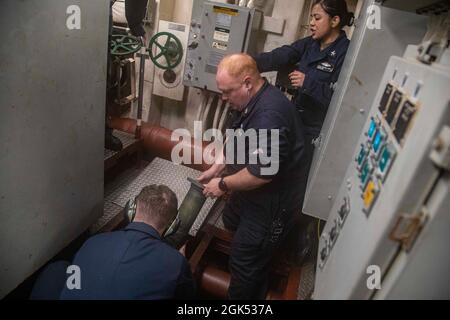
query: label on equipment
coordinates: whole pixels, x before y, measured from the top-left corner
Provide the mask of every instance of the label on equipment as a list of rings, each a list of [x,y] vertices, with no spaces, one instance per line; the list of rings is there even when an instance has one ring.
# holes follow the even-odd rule
[[[400,90],[396,90],[393,95],[391,102],[386,112],[385,120],[392,126],[394,120],[398,110],[401,105],[401,103],[403,99],[403,94]]]
[[[402,145],[404,141],[405,137],[415,115],[417,110],[417,106],[409,100],[406,100],[401,109],[400,114],[396,123],[395,128],[393,132],[398,142]]]
[[[233,16],[237,16],[239,15],[239,11],[235,9],[225,7],[215,6],[213,8],[214,13],[219,14],[219,13],[222,14]]]
[[[214,35],[213,39],[219,41],[224,42],[229,42],[230,34],[230,30],[222,28],[215,28]]]
[[[231,28],[232,20],[233,16],[225,14],[219,13],[216,16],[216,25],[221,26],[227,28]]]
[[[380,102],[379,109],[380,112],[383,113],[385,112],[390,98],[394,88],[393,87],[391,84],[387,84],[387,85],[384,92]]]
[[[187,28],[183,25],[176,24],[172,23],[169,23],[168,29],[182,32],[185,32],[185,28]]]
[[[212,45],[213,48],[226,51],[227,49],[227,44],[223,44],[218,42],[213,42]]]

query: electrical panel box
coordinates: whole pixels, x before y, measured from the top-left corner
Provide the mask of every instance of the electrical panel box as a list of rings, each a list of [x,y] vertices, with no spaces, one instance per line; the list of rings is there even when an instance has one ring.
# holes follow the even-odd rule
[[[381,29],[372,28],[370,23],[373,19],[371,7],[375,1],[365,1],[355,29],[345,61],[338,81],[338,85],[331,101],[323,127],[314,152],[314,159],[310,171],[307,191],[305,197],[303,212],[327,221],[333,203],[336,199],[340,184],[344,177],[347,166],[358,139],[358,135],[367,119],[370,109],[370,103],[374,98],[385,68],[391,56],[402,56],[409,44],[419,44],[426,32],[427,18],[416,14],[379,6]]]
[[[441,211],[448,217],[448,208],[442,211],[442,199],[448,198],[448,187],[440,188],[440,184],[449,185],[444,180],[446,168],[435,162],[431,156],[435,150],[447,150],[444,144],[445,139],[438,139],[450,124],[450,67],[441,65],[426,65],[412,59],[392,57],[388,64],[367,119],[339,190],[331,212],[320,238],[314,299],[364,299],[372,297],[376,292],[369,284],[373,270],[379,270],[379,288],[387,287],[385,279],[395,277],[392,272],[400,253],[406,257],[397,274],[401,273],[417,244],[428,240],[428,228],[435,223],[430,223]],[[448,277],[446,268],[444,274],[428,274],[426,282],[433,282],[435,292],[448,292],[448,282],[442,283],[441,278]],[[429,269],[434,264],[450,265],[448,250],[436,250],[431,260],[423,263]],[[440,248],[439,242],[446,243],[450,240],[447,230],[433,236],[434,246]],[[422,298],[427,298],[426,293],[422,291]]]
[[[257,10],[239,6],[209,1],[198,0],[194,0],[184,76],[184,85],[191,86],[208,90],[218,92],[215,77],[217,71],[217,67],[222,58],[229,54],[241,52],[253,52],[256,45],[257,35],[260,29],[262,14]]]

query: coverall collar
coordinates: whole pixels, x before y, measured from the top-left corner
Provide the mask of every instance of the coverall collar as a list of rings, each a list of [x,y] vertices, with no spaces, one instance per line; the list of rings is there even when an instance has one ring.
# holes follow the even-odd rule
[[[338,45],[343,39],[347,39],[347,37],[345,31],[341,30],[339,35],[337,39],[326,48],[321,51],[320,48],[320,41],[318,40],[314,41],[312,48],[317,55],[309,63],[313,63],[321,60],[329,56],[333,57],[333,50],[335,52],[334,56],[336,56],[336,50]]]
[[[132,222],[124,229],[127,230],[131,230],[141,232],[146,234],[153,238],[160,240],[161,240],[161,237],[157,231],[151,226],[143,222]]]
[[[251,112],[262,94],[269,84],[266,78],[264,78],[264,83],[258,91],[251,99],[247,104],[245,108],[243,109],[242,114],[242,118],[244,118],[248,116]]]

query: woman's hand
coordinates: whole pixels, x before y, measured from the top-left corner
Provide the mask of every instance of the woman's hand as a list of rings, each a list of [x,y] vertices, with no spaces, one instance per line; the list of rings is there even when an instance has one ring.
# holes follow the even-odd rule
[[[298,88],[303,87],[304,82],[305,78],[305,74],[301,72],[296,70],[289,74],[289,78],[293,87]]]

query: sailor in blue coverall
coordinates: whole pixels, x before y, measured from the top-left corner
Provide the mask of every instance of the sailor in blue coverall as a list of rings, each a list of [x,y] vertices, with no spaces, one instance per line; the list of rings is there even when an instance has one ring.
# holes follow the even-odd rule
[[[258,54],[255,58],[260,72],[275,71],[284,72],[288,70],[293,71],[288,74],[290,86],[294,88],[293,100],[304,126],[305,152],[305,168],[307,176],[310,169],[314,152],[314,146],[313,142],[319,135],[329,107],[349,45],[349,41],[342,27],[353,25],[354,15],[348,11],[345,0],[314,0],[311,13],[310,28],[311,36],[299,40],[290,45],[285,45],[270,52]],[[298,261],[304,261],[317,251],[315,247],[315,221],[312,217],[305,215],[300,215],[300,225],[303,230],[299,231],[299,244]],[[303,194],[299,195],[302,203],[304,196],[305,188]]]
[[[312,140],[319,136],[345,57],[350,42],[342,28],[353,24],[354,16],[348,12],[345,0],[315,0],[313,5],[310,24],[311,36],[299,40],[290,45],[285,45],[270,52],[262,53],[255,57],[260,72],[279,71],[295,65],[295,70],[288,75],[293,87],[297,89],[294,95],[293,100],[300,114],[305,130],[306,146],[309,152],[309,165],[312,160],[313,151]]]
[[[231,192],[222,216],[225,227],[234,232],[229,261],[231,279],[228,291],[229,299],[265,299],[268,286],[271,259],[283,244],[301,204],[300,196],[305,193],[306,177],[304,158],[304,139],[301,121],[293,104],[277,89],[260,76],[255,61],[247,54],[234,54],[223,59],[219,65],[216,77],[217,85],[222,94],[222,100],[229,102],[231,108],[237,114],[230,133],[227,129],[227,140],[223,152],[218,152],[220,159],[197,179],[205,185],[204,195],[210,197],[220,197],[226,193]]]

